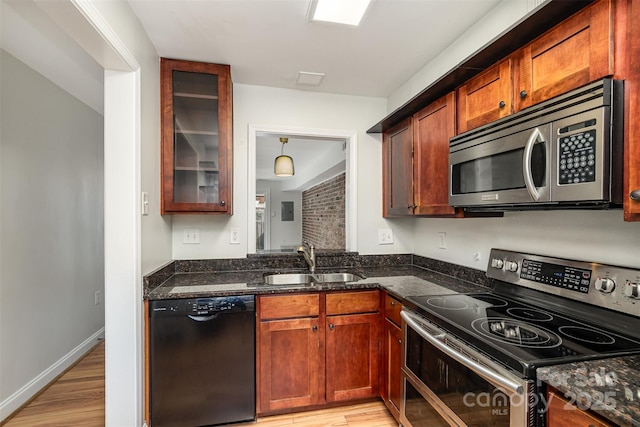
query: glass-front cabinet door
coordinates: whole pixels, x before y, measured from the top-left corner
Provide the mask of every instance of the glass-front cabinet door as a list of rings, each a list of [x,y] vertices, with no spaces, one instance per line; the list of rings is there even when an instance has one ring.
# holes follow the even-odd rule
[[[162,214],[191,213],[211,213],[232,214],[231,190],[232,164],[232,110],[230,66],[161,58],[162,150]]]

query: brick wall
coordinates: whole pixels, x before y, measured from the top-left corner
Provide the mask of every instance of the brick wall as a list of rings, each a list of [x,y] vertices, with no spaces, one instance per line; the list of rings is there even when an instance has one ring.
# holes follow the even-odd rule
[[[302,193],[302,234],[303,240],[312,243],[319,249],[345,249],[345,173],[319,184]]]

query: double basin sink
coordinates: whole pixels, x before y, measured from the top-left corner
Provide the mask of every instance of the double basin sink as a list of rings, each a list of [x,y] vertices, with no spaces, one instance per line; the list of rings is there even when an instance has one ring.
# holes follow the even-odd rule
[[[352,273],[286,273],[282,274],[264,274],[264,283],[267,285],[279,285],[283,286],[290,285],[307,285],[329,283],[340,283],[355,282],[364,278],[360,276]]]

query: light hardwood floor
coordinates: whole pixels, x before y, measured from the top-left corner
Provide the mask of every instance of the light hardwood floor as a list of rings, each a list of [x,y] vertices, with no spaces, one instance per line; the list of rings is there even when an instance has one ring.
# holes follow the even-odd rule
[[[96,347],[74,366],[24,408],[2,425],[4,427],[68,427],[72,426],[93,427],[104,426],[104,342]],[[260,418],[255,422],[240,424],[233,424],[234,427],[276,427],[283,426],[306,427],[397,427],[398,425],[388,411],[382,401],[377,401],[341,407]]]
[[[99,426],[104,425],[105,404],[104,381],[105,370],[104,355],[104,341],[91,351],[69,370],[59,377],[55,382],[20,411],[2,425],[6,427],[23,427],[88,426]]]

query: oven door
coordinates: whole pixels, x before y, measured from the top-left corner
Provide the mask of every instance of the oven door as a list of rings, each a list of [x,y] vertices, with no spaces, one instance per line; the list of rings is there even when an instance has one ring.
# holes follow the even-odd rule
[[[473,140],[451,147],[449,162],[449,205],[463,207],[482,206],[486,207],[504,205],[546,203],[551,201],[550,176],[552,156],[550,147],[551,135],[551,125],[547,123],[521,131],[503,132],[501,136],[487,135],[477,140]]]
[[[401,409],[401,423],[406,427],[458,426],[531,427],[536,424],[535,383],[518,377],[454,338],[450,337],[427,320],[406,309],[402,313],[405,342],[402,367],[404,394]]]

